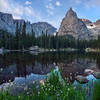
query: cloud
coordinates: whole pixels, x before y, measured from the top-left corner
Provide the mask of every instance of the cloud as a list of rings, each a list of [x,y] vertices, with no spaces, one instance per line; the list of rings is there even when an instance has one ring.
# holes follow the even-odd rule
[[[33,8],[30,6],[29,7],[25,7],[25,12],[27,16],[34,16],[35,15],[34,12]]]
[[[60,25],[61,22],[63,17],[59,16],[55,17],[57,18],[51,19],[47,19],[49,18],[42,20],[48,22],[49,23],[58,29],[59,29]],[[56,19],[57,19],[57,20],[56,21]]]
[[[54,12],[48,9],[47,11],[49,15],[54,15]]]
[[[77,4],[79,4],[83,1],[81,0],[75,0],[76,5]]]
[[[24,5],[17,3],[19,2],[15,2],[12,0],[0,0],[0,11],[2,12],[11,13],[12,14],[14,18],[20,19],[24,17],[23,16],[27,17],[31,16],[29,17],[34,17],[35,16],[34,11],[34,9],[30,6],[26,7],[28,6],[22,6]],[[9,2],[8,3],[8,1],[9,1]]]
[[[13,18],[16,19],[21,19],[21,17],[19,16],[13,15]]]
[[[56,1],[56,6],[60,6],[62,4],[58,1]]]
[[[23,12],[23,7],[19,6],[20,7],[13,8],[15,9],[10,11],[12,14],[13,12],[13,15],[21,17],[22,16],[24,11]]]
[[[32,22],[33,20],[33,22],[42,21],[46,21],[51,23],[52,24],[56,25],[56,20],[52,21],[54,20],[51,21],[48,17],[52,16],[53,14],[54,16],[54,9],[55,9],[53,4],[50,2],[49,1],[49,5],[48,3],[46,7],[45,5],[47,13],[48,14],[47,19],[49,20],[46,20],[46,17],[42,16],[42,12],[38,10],[38,11],[29,5],[27,6],[24,4],[22,4],[13,0],[0,0],[0,11],[2,12],[11,13],[12,14],[14,19],[23,19],[28,20]],[[58,23],[57,24],[58,26]]]
[[[54,14],[54,7],[52,3],[48,3],[50,4],[46,5],[46,8],[47,12],[49,15],[50,16]]]
[[[85,5],[87,8],[94,7],[100,7],[100,0],[90,0],[89,2],[88,0],[85,4]]]
[[[52,10],[54,9],[54,5],[53,7],[52,3],[48,3],[50,4],[46,5],[46,8]]]
[[[27,5],[31,5],[33,3],[29,1],[26,1],[25,4]]]
[[[22,18],[23,18],[23,16],[27,18],[28,17],[34,17],[35,13],[34,15],[34,9],[30,6],[26,7],[28,6],[24,6],[17,4],[15,5],[17,5],[15,9],[14,7],[12,11],[11,9],[11,13],[13,14],[14,18],[19,18],[17,19]]]
[[[9,10],[9,8],[8,1],[6,0],[0,0],[0,11],[4,12],[5,11]]]

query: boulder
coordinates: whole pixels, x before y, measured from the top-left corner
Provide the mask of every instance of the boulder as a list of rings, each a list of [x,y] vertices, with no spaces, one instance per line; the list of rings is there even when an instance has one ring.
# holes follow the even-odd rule
[[[90,69],[85,69],[84,73],[88,74],[92,74],[94,71]]]
[[[88,79],[86,77],[79,75],[75,77],[77,78],[76,79],[79,83],[83,84],[84,83],[88,83]]]
[[[100,72],[94,72],[93,74],[95,78],[100,79]]]

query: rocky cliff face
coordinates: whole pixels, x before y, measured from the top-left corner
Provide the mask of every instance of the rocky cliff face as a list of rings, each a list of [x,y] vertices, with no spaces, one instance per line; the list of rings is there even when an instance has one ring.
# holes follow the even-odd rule
[[[92,23],[90,20],[86,19],[80,19],[87,25]]]
[[[4,13],[0,13],[0,16],[1,20],[2,20],[9,25],[12,25],[13,23],[13,18],[11,14]]]
[[[5,30],[9,32],[10,33],[15,34],[16,29],[16,25],[17,21],[20,28],[21,25],[21,30],[23,25],[23,24],[25,20],[21,19],[19,20],[13,19],[12,15],[7,13],[4,13],[0,12],[0,30]],[[42,33],[43,30],[44,34],[46,30],[49,32],[47,33],[52,35],[56,32],[56,28],[49,24],[45,22],[33,23],[32,25],[30,22],[26,22],[26,33],[31,33],[33,28],[33,32],[34,31],[36,36],[43,34]]]
[[[76,13],[71,9],[73,8],[70,8],[65,17],[62,21],[60,28],[58,32],[58,35],[72,35],[72,36],[76,38],[74,39],[88,39],[89,37],[90,32],[89,31],[86,26],[83,22],[84,21],[80,21],[82,20],[78,18]]]
[[[32,25],[33,31],[34,29],[37,35],[41,35],[42,33],[46,33],[47,30],[47,33],[52,33],[56,32],[56,28],[55,28],[51,25],[46,22],[39,22],[37,23],[33,23]]]
[[[96,25],[100,25],[100,19],[95,22],[93,23]]]
[[[14,33],[15,31],[15,27],[13,18],[11,14],[4,13],[0,12],[0,30],[5,30],[11,33]]]
[[[100,20],[98,20],[95,22],[91,22],[90,20],[84,19],[85,20],[81,20],[84,22],[91,34],[89,34],[89,37],[92,39],[97,39],[98,37],[99,34],[100,36]]]

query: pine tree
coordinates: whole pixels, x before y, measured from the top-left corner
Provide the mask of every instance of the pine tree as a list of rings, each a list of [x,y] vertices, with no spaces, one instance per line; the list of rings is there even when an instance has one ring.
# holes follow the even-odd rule
[[[26,22],[24,21],[22,32],[22,47],[23,49],[27,46],[25,46],[26,44]]]
[[[18,21],[16,24],[16,49],[19,49],[19,33],[20,35],[19,30]]]
[[[19,30],[19,47],[17,48],[21,49],[22,45],[22,35],[21,37],[22,31],[22,23],[20,21]]]
[[[58,33],[56,33],[56,38],[55,36],[56,40],[56,49],[59,49],[59,40]]]
[[[32,37],[31,42],[32,40],[32,46],[35,45],[35,34],[32,28],[32,34],[31,39]]]

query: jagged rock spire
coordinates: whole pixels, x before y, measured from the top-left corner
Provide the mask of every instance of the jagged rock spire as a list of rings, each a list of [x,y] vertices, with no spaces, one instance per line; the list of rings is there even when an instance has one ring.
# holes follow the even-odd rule
[[[72,16],[77,17],[77,14],[72,10],[74,9],[70,8],[67,13],[66,16],[69,17],[74,17]]]
[[[73,11],[72,8],[72,6],[69,10],[69,11]]]
[[[72,8],[70,8],[67,13],[66,15],[62,21],[61,25],[58,32],[58,35],[71,35],[77,39],[84,39],[82,38],[86,37],[88,38],[88,34],[89,32],[86,26],[77,16],[76,12],[74,12]]]

